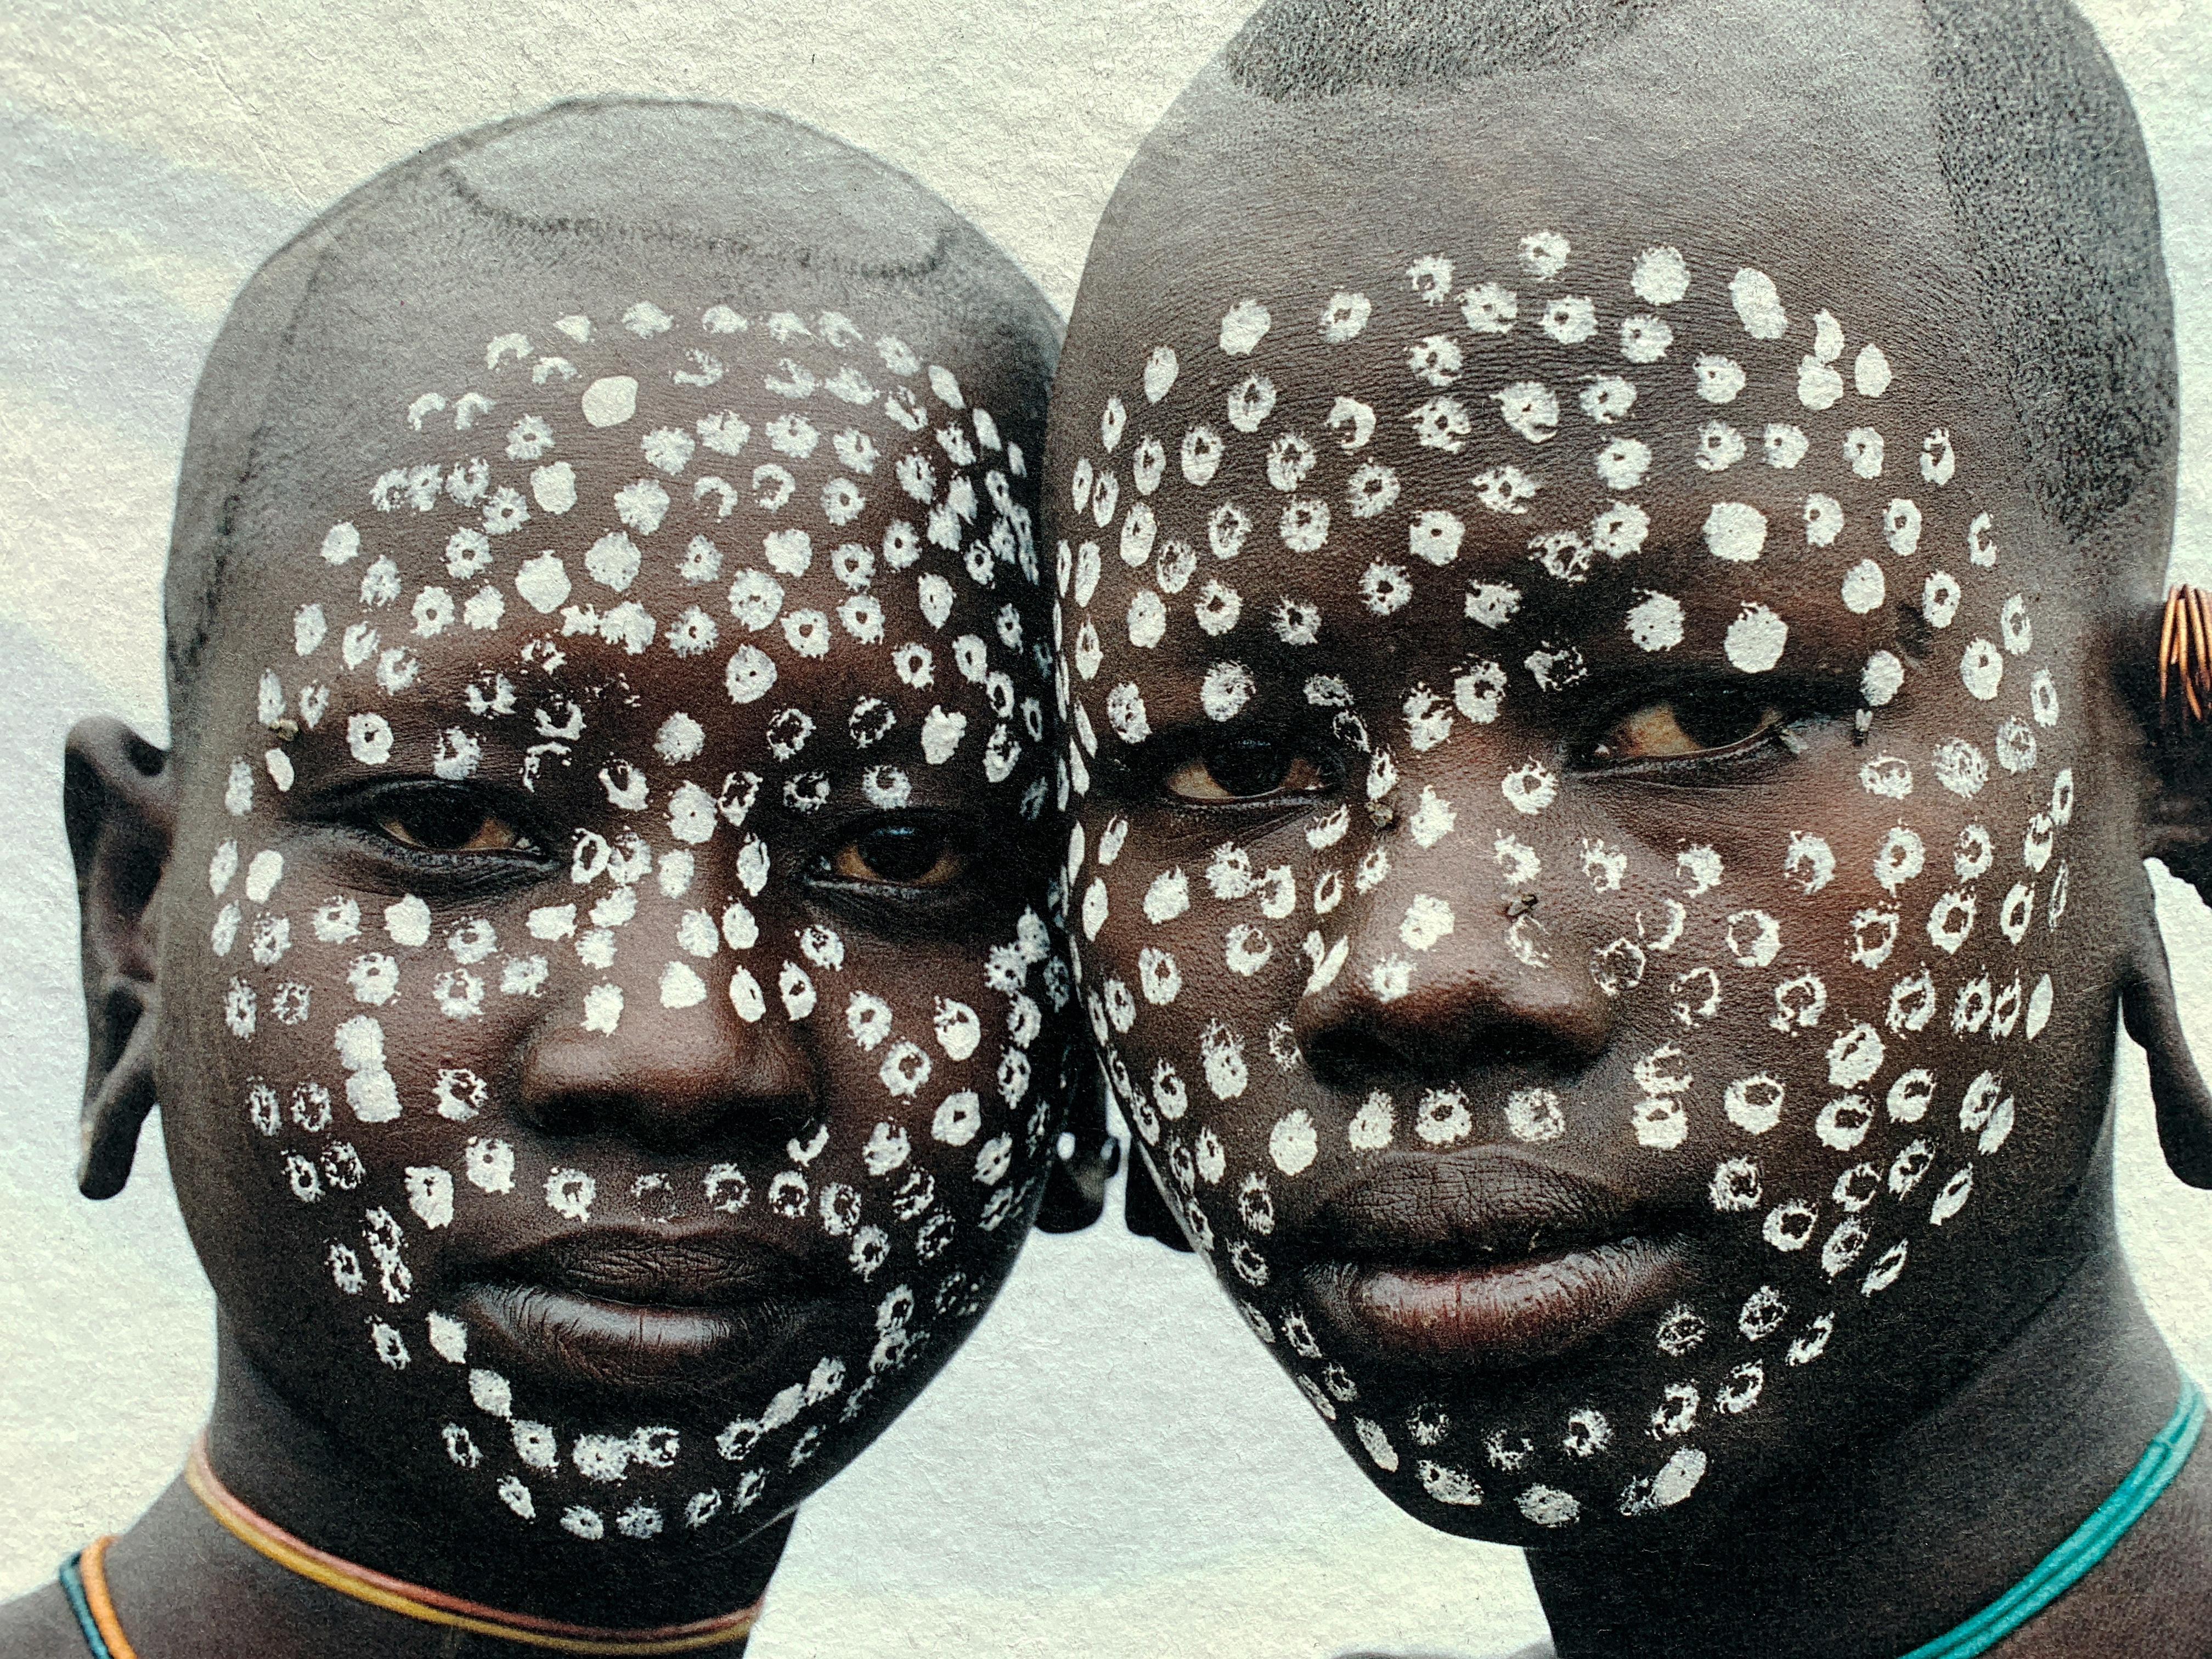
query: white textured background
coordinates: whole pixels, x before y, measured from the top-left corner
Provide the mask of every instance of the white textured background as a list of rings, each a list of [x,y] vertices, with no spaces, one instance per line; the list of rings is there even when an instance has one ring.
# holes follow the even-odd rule
[[[760,102],[822,125],[917,173],[1019,258],[1063,308],[1071,301],[1094,220],[1141,135],[1249,9],[1249,0],[758,0],[628,5],[560,0],[495,10],[474,0],[275,0],[248,5],[14,0],[0,27],[0,1597],[30,1587],[93,1534],[124,1526],[173,1471],[204,1410],[211,1377],[210,1310],[150,1132],[128,1192],[102,1206],[76,1198],[70,1171],[82,1054],[72,890],[58,807],[61,737],[73,718],[106,709],[162,732],[159,575],[191,386],[231,293],[293,229],[368,174],[450,131],[578,93],[649,92]],[[804,1512],[754,1650],[763,1659],[915,1655],[1302,1658],[1363,1646],[1452,1655],[1494,1655],[1542,1632],[1516,1553],[1449,1540],[1399,1516],[1341,1455],[1191,1261],[1131,1239],[1115,1220],[1085,1236],[1034,1239],[992,1316],[914,1410]],[[2177,574],[2212,583],[2212,14],[2197,0],[2091,0],[2086,7],[2133,89],[2160,179],[2180,326],[2187,428]],[[2126,1049],[2120,1141],[2123,1222],[2142,1285],[2187,1364],[2212,1376],[2212,1196],[2183,1189],[2158,1161],[2139,1057]],[[2161,902],[2188,1012],[2212,1062],[2212,917],[2161,875]]]

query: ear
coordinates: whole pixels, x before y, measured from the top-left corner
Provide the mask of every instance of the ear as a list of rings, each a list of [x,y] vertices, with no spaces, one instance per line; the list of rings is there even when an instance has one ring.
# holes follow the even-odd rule
[[[1107,1184],[1120,1167],[1121,1146],[1108,1125],[1103,1073],[1083,1048],[1073,1048],[1063,1061],[1062,1073],[1069,1103],[1035,1225],[1048,1233],[1070,1233],[1088,1228],[1103,1215]]]
[[[1193,1254],[1194,1249],[1164,1196],[1147,1156],[1132,1156],[1125,1191],[1124,1224],[1134,1235],[1151,1238],[1178,1253]]]
[[[2158,615],[2137,620],[2135,634],[2143,647],[2156,640],[2155,655],[2141,648],[2123,656],[2122,684],[2148,738],[2153,781],[2142,817],[2142,855],[2157,860],[2212,902],[2212,605],[2199,589],[2173,588]],[[2146,1054],[2162,1150],[2175,1175],[2191,1186],[2212,1188],[2212,1096],[2195,1063],[2179,1017],[2169,963],[2150,892],[2132,908],[2137,919],[2121,1000],[2125,1029]]]
[[[2212,1188],[2212,1096],[2196,1065],[2179,1019],[2168,960],[2150,902],[2146,900],[2129,977],[2122,987],[2122,1010],[2126,1032],[2145,1052],[2161,1149],[2171,1169],[2185,1183],[2201,1188]]]
[[[121,1190],[129,1176],[141,1127],[155,1103],[154,1060],[159,1038],[156,932],[150,904],[167,863],[173,836],[175,782],[167,756],[112,718],[82,721],[70,732],[65,749],[64,815],[78,887],[89,1052],[81,1126],[80,1190],[87,1198],[107,1199]]]

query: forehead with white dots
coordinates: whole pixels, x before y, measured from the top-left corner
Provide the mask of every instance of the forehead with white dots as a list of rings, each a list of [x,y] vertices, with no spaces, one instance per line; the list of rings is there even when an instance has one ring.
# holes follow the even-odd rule
[[[201,890],[235,1108],[301,1256],[269,1264],[327,1322],[356,1329],[360,1364],[428,1415],[420,1446],[511,1519],[554,1522],[576,1540],[646,1540],[787,1500],[878,1427],[890,1378],[980,1310],[1006,1269],[1042,1185],[1060,1064],[1047,1033],[1072,993],[1044,893],[936,985],[863,981],[868,956],[805,905],[778,829],[836,811],[896,812],[928,785],[1018,823],[1042,817],[1048,796],[1049,645],[1024,624],[1043,605],[1023,450],[949,369],[838,312],[743,313],[719,303],[684,319],[643,298],[612,316],[561,315],[490,339],[454,380],[388,412],[398,465],[359,480],[357,506],[270,562],[268,579],[307,594],[240,716],[256,740],[218,774],[223,817]],[[854,1347],[811,1354],[714,1425],[553,1424],[532,1413],[528,1383],[496,1370],[439,1267],[440,1246],[489,1206],[522,1206],[542,1231],[738,1218],[849,1273]],[[667,1043],[696,1028],[768,1032],[808,1052],[830,1097],[777,1158],[597,1172],[571,1148],[517,1133],[507,1081],[533,1041],[613,1039],[644,1022]],[[319,743],[373,775],[592,804],[555,847],[557,892],[456,898],[451,883],[400,894],[302,889],[313,857],[286,840],[284,805]]]
[[[2008,568],[1998,514],[1976,500],[1940,387],[1913,386],[1878,339],[1757,269],[1659,245],[1602,266],[1541,229],[1488,264],[1443,251],[1346,284],[1221,295],[1213,324],[1185,336],[1092,337],[1076,374],[1090,406],[1058,411],[1046,509],[1068,623],[1069,774],[1085,804],[1067,856],[1085,1003],[1115,1089],[1183,1222],[1311,1401],[1409,1507],[1446,1523],[1487,1503],[1540,1528],[1650,1513],[1687,1499],[1775,1382],[1814,1364],[1847,1321],[1875,1319],[1925,1228],[1957,1231],[1977,1177],[2034,1106],[2021,1049],[2066,1016],[2060,993],[2075,765],[2053,669],[2073,643]],[[1585,1379],[1586,1400],[1444,1401],[1327,1352],[1297,1279],[1270,1266],[1270,1237],[1303,1226],[1314,1190],[1392,1151],[1444,1152],[1487,1137],[1554,1153],[1625,1144],[1651,1183],[1742,1231],[1744,1283],[1701,1285],[1656,1323],[1642,1375]],[[1594,641],[1622,668],[1696,660],[1731,685],[1780,684],[1794,660],[1833,659],[1835,638],[1854,643],[1827,795],[1780,830],[1774,800],[1655,836],[1583,806],[1545,711],[1594,693]],[[1315,1079],[1296,1032],[1312,1011],[1448,994],[1468,959],[1592,1003],[1609,1039],[1579,1076],[1465,1079],[1355,1091]],[[1356,761],[1342,793],[1259,848],[1231,836],[1192,863],[1174,801],[1142,782],[1093,789],[1101,750],[1141,781],[1151,747],[1237,734],[1269,698],[1309,707]],[[1785,724],[1771,740],[1795,756],[1812,739]]]
[[[1644,551],[1694,545],[1706,556],[1703,574],[1670,564],[1670,581],[1730,582],[1744,594],[1717,645],[1744,673],[1765,673],[1785,661],[1790,628],[1763,587],[1836,562],[1835,604],[1850,617],[1879,611],[1920,553],[1931,501],[1952,483],[1959,462],[1948,426],[1893,429],[1911,404],[1890,395],[1896,374],[1880,341],[1858,339],[1826,308],[1793,319],[1771,278],[1751,267],[1706,273],[1701,296],[1678,248],[1650,246],[1620,272],[1577,270],[1565,237],[1546,231],[1523,239],[1511,269],[1485,276],[1439,254],[1417,260],[1376,296],[1350,288],[1230,304],[1212,340],[1163,342],[1142,354],[1127,388],[1108,394],[1066,477],[1068,582],[1079,605],[1116,565],[1135,582],[1126,639],[1142,650],[1167,638],[1190,586],[1191,623],[1217,639],[1239,623],[1291,647],[1319,642],[1334,607],[1351,618],[1441,611],[1497,630],[1547,586],[1576,586]],[[1658,585],[1632,592],[1614,624],[1646,653],[1667,653],[1685,643],[1684,595]],[[1993,564],[1998,531],[1986,513],[1923,563],[1930,617],[1956,607],[1955,561]],[[1206,690],[1206,712],[1224,720],[1241,711],[1248,676],[1232,656]],[[1896,695],[1904,665],[1890,652],[1866,663],[1867,705]],[[1128,685],[1111,706],[1124,732],[1146,723],[1142,688]],[[1077,633],[1077,663],[1094,666],[1118,629]],[[1700,298],[1725,300],[1725,328],[1708,303],[1695,326],[1683,316]],[[1553,685],[1575,667],[1570,659],[1531,673]]]

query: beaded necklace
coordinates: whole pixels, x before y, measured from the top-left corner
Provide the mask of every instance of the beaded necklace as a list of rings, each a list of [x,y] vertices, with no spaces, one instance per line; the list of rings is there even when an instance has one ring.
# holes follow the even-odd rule
[[[204,1433],[193,1446],[185,1470],[186,1483],[224,1528],[253,1550],[284,1568],[341,1595],[422,1622],[555,1652],[584,1655],[651,1656],[686,1653],[732,1644],[744,1640],[759,1618],[761,1602],[714,1618],[684,1624],[632,1630],[580,1625],[499,1609],[403,1581],[319,1550],[257,1514],[222,1485],[208,1460]],[[102,1537],[63,1565],[59,1580],[94,1659],[138,1659],[117,1617],[105,1573],[105,1557],[112,1537]]]

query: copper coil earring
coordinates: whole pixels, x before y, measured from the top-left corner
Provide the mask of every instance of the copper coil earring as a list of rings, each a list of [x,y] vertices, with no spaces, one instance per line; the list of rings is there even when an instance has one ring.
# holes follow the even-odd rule
[[[2172,686],[2177,683],[2191,720],[2203,721],[2212,706],[2212,595],[2191,585],[2176,584],[2169,591],[2163,613],[2159,660],[2159,690],[2161,710],[2179,710],[2169,700]]]

